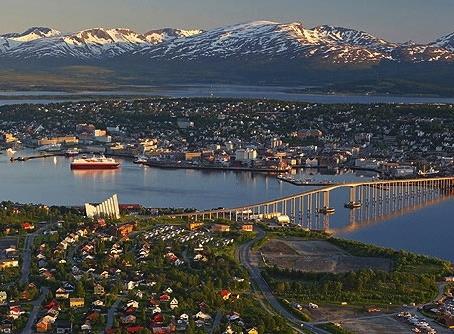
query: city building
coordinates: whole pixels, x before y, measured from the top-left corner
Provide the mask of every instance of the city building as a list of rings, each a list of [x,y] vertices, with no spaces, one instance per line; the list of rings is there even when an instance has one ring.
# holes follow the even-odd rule
[[[70,308],[79,308],[84,307],[84,298],[70,298]]]
[[[115,193],[112,197],[99,204],[94,205],[87,203],[85,205],[86,216],[89,218],[96,218],[103,217],[116,219],[120,219],[120,213],[118,199],[118,197]]]
[[[221,224],[214,224],[211,229],[212,232],[217,232],[219,233],[228,232],[230,231],[230,227],[229,225]]]
[[[256,150],[252,148],[240,148],[242,149],[237,149],[235,152],[235,159],[236,161],[245,162],[256,160],[258,156],[258,154]]]

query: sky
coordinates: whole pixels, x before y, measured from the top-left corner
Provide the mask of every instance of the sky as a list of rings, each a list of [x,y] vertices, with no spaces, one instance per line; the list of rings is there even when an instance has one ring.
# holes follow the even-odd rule
[[[127,27],[143,33],[153,29],[166,27],[183,28],[197,28],[206,29],[226,25],[256,20],[268,20],[280,22],[302,22],[308,28],[322,24],[329,24],[363,30],[390,41],[401,42],[412,40],[418,42],[427,42],[454,31],[454,0],[0,0],[0,33],[23,31],[32,26],[46,26],[65,32],[69,32],[96,27]]]

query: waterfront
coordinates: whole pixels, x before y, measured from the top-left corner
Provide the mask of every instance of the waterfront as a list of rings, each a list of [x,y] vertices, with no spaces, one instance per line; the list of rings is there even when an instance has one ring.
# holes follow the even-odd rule
[[[191,207],[199,209],[207,209],[219,207],[234,207],[272,199],[304,191],[311,188],[296,186],[277,180],[275,176],[245,172],[233,172],[159,169],[137,165],[123,159],[121,168],[116,171],[70,171],[69,166],[70,159],[57,157],[10,163],[7,155],[3,153],[0,157],[0,176],[2,183],[0,190],[0,199],[22,202],[67,205],[81,205],[85,202],[99,202],[114,193],[118,193],[121,203],[137,203],[150,207]],[[442,257],[454,261],[454,252],[450,246],[454,228],[446,218],[454,215],[454,199],[448,199],[422,209],[373,224],[361,224],[349,226],[348,210],[342,208],[347,196],[344,192],[335,192],[331,203],[338,210],[330,219],[330,228],[343,237],[399,249],[404,249]],[[318,175],[316,170],[310,170],[303,176],[316,180],[335,180],[339,182],[347,180],[361,180],[374,174],[361,175],[351,172],[341,175]]]
[[[82,100],[90,98],[117,97],[155,97],[160,96],[164,97],[179,98],[211,97],[216,98],[251,99],[264,99],[327,104],[342,104],[346,103],[357,104],[454,104],[454,98],[449,98],[429,96],[409,96],[375,95],[335,94],[321,94],[304,92],[307,87],[263,86],[225,85],[218,84],[216,85],[181,85],[157,87],[153,86],[145,86],[126,88],[121,90],[103,91],[85,91],[75,92],[53,91],[0,91],[0,105],[6,105],[28,103],[41,103],[45,104],[58,102]]]

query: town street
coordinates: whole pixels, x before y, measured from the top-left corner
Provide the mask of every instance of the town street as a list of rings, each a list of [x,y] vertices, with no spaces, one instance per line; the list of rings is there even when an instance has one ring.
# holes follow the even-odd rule
[[[32,312],[31,310],[27,323],[21,333],[22,334],[29,334],[33,333],[32,328],[35,322],[39,312],[41,308],[41,305],[48,294],[49,292],[49,288],[47,287],[42,287],[41,289],[41,293],[38,299],[37,299],[31,303],[33,306]]]

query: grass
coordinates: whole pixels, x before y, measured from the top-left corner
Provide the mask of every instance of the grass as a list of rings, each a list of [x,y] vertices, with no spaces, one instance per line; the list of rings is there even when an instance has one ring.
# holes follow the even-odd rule
[[[310,322],[311,320],[310,316],[307,314],[292,307],[288,301],[281,298],[278,298],[282,306],[295,316],[300,320],[306,322]]]

